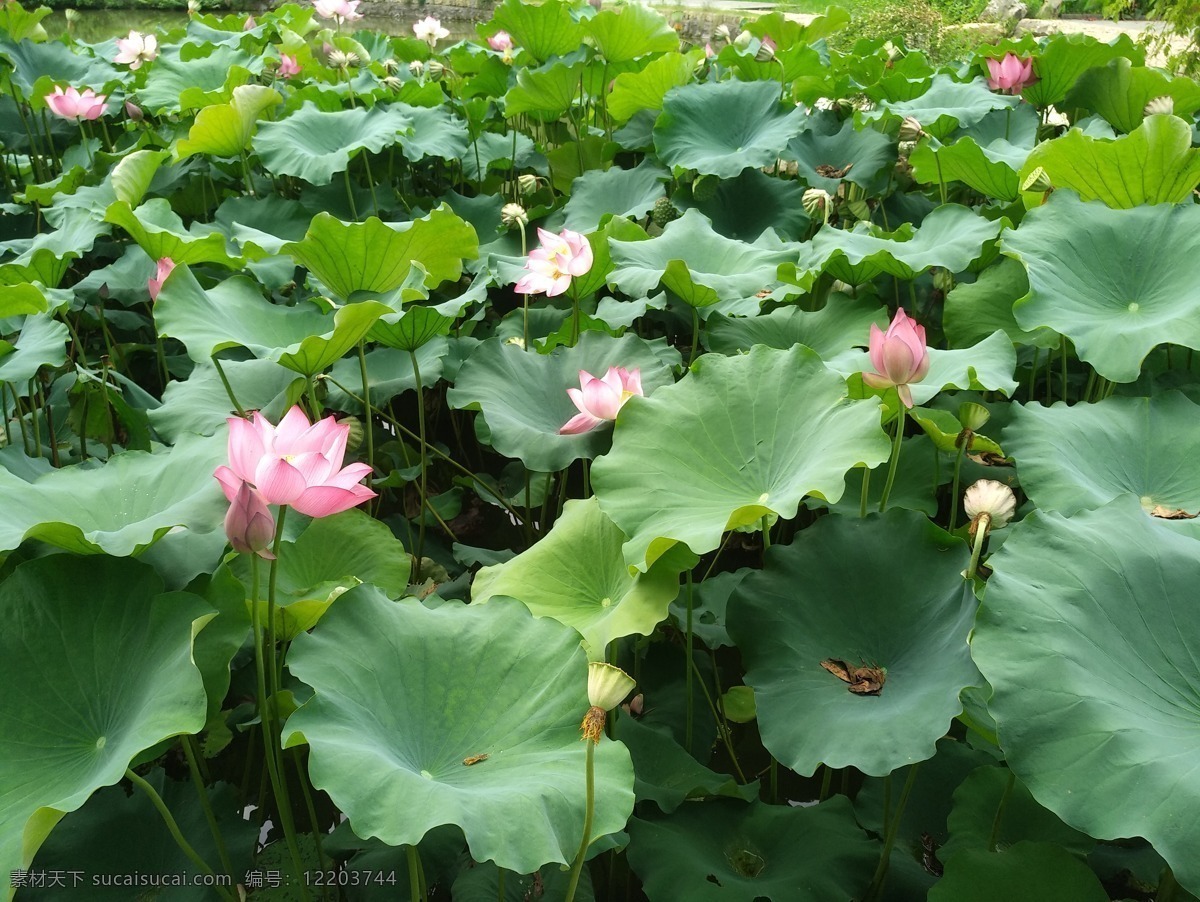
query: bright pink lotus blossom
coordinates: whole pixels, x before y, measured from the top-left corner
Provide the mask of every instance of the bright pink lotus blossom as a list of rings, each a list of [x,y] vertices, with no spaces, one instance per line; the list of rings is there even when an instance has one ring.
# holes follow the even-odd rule
[[[559,434],[570,435],[585,433],[607,422],[615,420],[620,409],[632,396],[643,396],[639,369],[628,371],[622,367],[610,367],[604,377],[598,378],[583,370],[579,373],[581,389],[569,388],[567,393],[580,412],[559,429]]]
[[[158,260],[156,271],[156,275],[148,280],[148,289],[151,300],[156,301],[162,288],[164,282],[176,266],[175,262],[170,257],[165,257]]]
[[[121,64],[128,64],[131,70],[136,70],[145,62],[153,61],[158,56],[157,38],[154,34],[144,35],[132,29],[127,38],[117,38],[116,44],[119,51],[114,61]]]
[[[45,101],[52,112],[63,118],[78,122],[84,119],[94,120],[104,113],[106,95],[96,95],[90,87],[81,92],[74,87],[68,87],[65,91],[60,87],[56,86],[52,94],[45,95]]]
[[[524,294],[543,293],[550,297],[561,295],[569,288],[572,277],[585,275],[593,266],[593,253],[587,238],[578,232],[565,230],[558,236],[539,227],[538,234],[541,246],[530,252],[525,267],[530,272],[521,278],[514,287],[515,292]]]
[[[296,57],[289,54],[281,54],[278,70],[279,77],[288,78],[300,74],[301,68]]]
[[[432,48],[436,45],[437,41],[449,37],[449,31],[443,27],[438,19],[432,16],[428,16],[413,25],[413,32],[417,38],[424,41]]]
[[[909,318],[903,309],[898,309],[885,334],[875,323],[871,326],[869,342],[870,360],[876,372],[863,372],[863,383],[880,390],[895,386],[903,404],[909,409],[914,405],[909,385],[923,380],[930,366],[924,327]]]
[[[492,50],[503,53],[510,53],[514,47],[514,43],[509,33],[502,30],[496,33],[487,39],[487,43]]]
[[[346,21],[354,21],[362,18],[362,14],[356,11],[361,0],[314,0],[315,10],[319,16],[329,19],[335,19],[339,25]]]
[[[256,410],[252,422],[238,417],[229,418],[228,450],[230,465],[218,467],[214,473],[229,500],[234,499],[241,483],[250,483],[268,504],[288,505],[309,516],[324,517],[349,509],[375,497],[375,493],[359,482],[372,471],[367,463],[354,463],[342,468],[350,426],[336,422],[332,416],[311,425],[300,406],[292,406],[276,428]]]
[[[271,561],[275,556],[269,549],[275,533],[276,523],[265,501],[249,484],[242,482],[232,500],[224,522],[225,532],[234,550],[244,554],[256,554]]]
[[[1018,94],[1028,85],[1037,80],[1033,74],[1033,58],[1022,59],[1010,51],[1000,60],[990,58],[986,60],[990,75],[988,79],[989,88],[1013,95]]]

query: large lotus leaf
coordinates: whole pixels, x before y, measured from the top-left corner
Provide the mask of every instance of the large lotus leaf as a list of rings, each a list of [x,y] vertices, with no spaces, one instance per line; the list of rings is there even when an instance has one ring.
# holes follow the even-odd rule
[[[581,458],[589,459],[604,451],[610,440],[610,431],[605,427],[578,435],[558,435],[558,430],[578,411],[565,390],[579,387],[579,371],[586,371],[600,377],[612,366],[641,369],[642,387],[647,395],[673,382],[671,363],[665,362],[659,351],[649,343],[631,334],[616,339],[598,332],[585,332],[574,348],[560,347],[548,355],[527,351],[494,337],[478,346],[463,365],[446,399],[452,408],[480,410],[476,428],[481,435],[479,419],[484,420],[488,443],[502,456],[520,459],[528,469],[538,472],[554,472]]]
[[[1029,293],[1029,281],[1025,270],[1018,260],[1003,257],[980,273],[975,282],[957,283],[944,300],[943,327],[948,342],[953,346],[962,347],[970,345],[998,331],[1003,331],[1015,345],[1057,348],[1060,339],[1052,330],[1041,328],[1028,332],[1018,327],[1013,312],[1014,303]]]
[[[136,555],[176,526],[205,534],[220,526],[227,506],[210,473],[225,457],[225,442],[191,436],[173,448],[156,452],[130,451],[116,454],[100,468],[73,467],[54,470],[30,484],[2,472],[7,514],[0,522],[0,550],[14,550],[24,539],[36,539],[79,554],[106,553],[117,556]]]
[[[1136,46],[1128,34],[1121,34],[1113,43],[1102,42],[1089,34],[1054,35],[1035,57],[1034,70],[1038,80],[1022,89],[1022,98],[1039,109],[1043,109],[1064,99],[1082,74],[1095,67],[1103,66],[1112,60],[1123,57],[1131,60],[1140,67],[1145,61],[1145,49]]]
[[[1171,865],[1182,887],[1200,893],[1200,774],[1194,764],[1200,754],[1200,628],[1194,615],[1195,585],[1200,573],[1196,542],[1147,517],[1134,497],[1125,495],[1102,508],[1065,517],[1041,510],[1022,521],[988,563],[994,568],[972,640],[974,658],[995,691],[987,706],[995,719],[1007,761],[1038,801],[1069,824],[1101,840],[1143,835]]]
[[[1023,106],[995,111],[967,130],[952,143],[944,144],[933,138],[923,142],[909,155],[915,177],[922,182],[932,184],[959,181],[988,196],[1003,200],[1015,200],[1019,194],[1020,182],[1017,176],[1036,141],[1039,118],[1031,106]]]
[[[810,242],[802,244],[792,280],[803,286],[809,284],[823,271],[851,285],[862,285],[884,272],[907,281],[935,265],[954,273],[965,271],[982,253],[986,244],[995,240],[1004,223],[988,221],[970,208],[948,203],[937,208],[926,217],[917,230],[906,224],[893,233],[887,233],[868,223],[860,222],[851,230],[821,228]]]
[[[797,162],[800,178],[811,186],[820,188],[832,194],[836,193],[843,181],[850,182],[870,190],[882,190],[887,179],[879,180],[881,171],[893,164],[896,158],[895,142],[877,130],[870,128],[857,129],[852,119],[842,120],[833,112],[821,112],[809,117],[800,133],[790,141],[780,157]],[[845,172],[840,178],[824,174],[831,170]]]
[[[650,162],[644,162],[633,169],[614,168],[589,171],[572,183],[570,198],[565,207],[564,227],[585,233],[595,231],[599,226],[602,217],[607,214],[638,219],[649,213],[657,200],[665,195],[663,182],[669,178],[669,173]]]
[[[413,599],[397,603],[363,587],[346,594],[311,633],[297,637],[289,654],[289,670],[313,688],[315,696],[287,720],[283,745],[309,744],[309,769],[314,785],[328,794],[349,819],[356,834],[395,845],[417,843],[430,828],[451,823],[462,827],[473,858],[525,874],[548,862],[569,862],[580,842],[584,810],[584,749],[578,726],[588,708],[586,661],[575,631],[547,618],[536,619],[515,602],[462,607],[451,603],[432,611]],[[625,747],[602,739],[595,751],[596,805],[592,836],[599,837],[622,830],[633,806],[633,770]],[[465,760],[487,756],[473,765]]]
[[[6,32],[11,40],[19,43],[27,37],[36,42],[44,41],[48,38],[44,28],[39,22],[51,13],[50,7],[39,7],[33,10],[26,10],[19,4],[6,4],[4,8],[0,9],[0,30]]]
[[[694,51],[688,54],[668,53],[654,59],[640,71],[620,73],[613,82],[613,86],[608,98],[608,111],[615,122],[624,122],[643,110],[656,111],[662,107],[664,98],[671,89],[688,84],[693,76],[695,63],[701,51]]]
[[[974,125],[994,110],[1014,108],[1020,103],[1020,99],[991,91],[982,77],[965,83],[959,82],[945,74],[935,74],[928,90],[912,100],[882,101],[876,109],[861,114],[864,120],[916,118],[925,132],[942,141],[957,128]]]
[[[654,142],[659,158],[667,165],[695,169],[702,173],[730,179],[746,168],[773,165],[789,141],[804,128],[805,114],[800,108],[780,103],[778,83],[726,81],[686,85],[672,91],[663,99],[663,110],[654,127]]]
[[[357,291],[387,293],[403,285],[413,264],[419,264],[426,272],[424,284],[431,288],[448,279],[461,277],[463,257],[477,257],[478,239],[473,228],[443,204],[423,218],[397,226],[370,217],[364,222],[346,223],[323,211],[314,218],[302,242],[287,243],[281,250],[309,269],[344,301]]]
[[[469,153],[472,146],[467,123],[448,108],[439,106],[434,108],[396,104],[403,107],[413,123],[410,134],[400,134],[400,144],[405,158],[412,162],[418,162],[430,156],[446,160],[460,160]]]
[[[1200,181],[1200,151],[1192,148],[1192,126],[1176,116],[1155,115],[1146,118],[1131,134],[1113,140],[1089,137],[1077,128],[1054,140],[1042,143],[1029,156],[1021,172],[1023,180],[1038,166],[1044,169],[1055,187],[1072,189],[1085,201],[1100,200],[1110,207],[1125,209],[1145,204],[1178,203],[1191,200],[1193,190]],[[1042,204],[1042,193],[1028,192],[1025,197],[1028,206]]]
[[[1004,232],[1001,243],[1002,252],[1022,260],[1029,274],[1030,292],[1013,307],[1017,324],[1028,331],[1044,325],[1070,338],[1080,359],[1092,365],[1098,374],[1114,382],[1132,382],[1138,377],[1142,360],[1156,344],[1170,343],[1200,350],[1200,290],[1200,260],[1194,252],[1191,237],[1200,226],[1200,207],[1159,205],[1116,211],[1099,202],[1083,203],[1071,192],[1055,191],[1045,205],[1028,212],[1019,229]]]
[[[140,204],[149,188],[154,176],[169,155],[166,151],[144,149],[131,152],[122,158],[111,170],[109,177],[115,197],[133,207]]]
[[[928,897],[931,902],[1010,902],[1015,899],[1069,899],[1073,902],[1106,902],[1109,895],[1094,872],[1085,864],[1065,849],[1048,843],[1022,841],[1000,852],[988,850],[968,850],[946,859],[943,876],[930,891]]]
[[[969,557],[967,545],[945,533],[915,512],[895,510],[866,518],[827,516],[799,534],[793,544],[769,549],[763,569],[743,579],[730,601],[726,626],[741,651],[746,667],[746,683],[754,689],[763,743],[778,761],[801,774],[812,774],[822,762],[834,768],[850,766],[879,777],[899,767],[931,757],[953,718],[962,710],[959,693],[979,680],[966,643],[976,610],[974,595],[962,576]],[[828,659],[883,668],[887,677],[878,695],[857,694],[821,664]]]
[[[517,73],[515,85],[508,91],[503,100],[504,114],[509,117],[521,114],[535,114],[540,120],[553,121],[566,113],[579,98],[581,82],[584,76],[585,64],[579,61],[571,65],[559,62],[537,69],[521,68]],[[571,155],[576,156],[577,148],[570,148]]]
[[[155,305],[155,319],[159,334],[173,336],[186,344],[189,356],[197,362],[208,360],[213,354],[230,347],[245,347],[258,357],[268,358],[306,376],[325,370],[363,339],[380,316],[392,312],[390,308],[371,300],[342,306],[332,316],[321,312],[314,306],[291,308],[273,304],[262,297],[259,284],[240,276],[227,279],[206,292],[187,268],[178,268],[165,283]]]
[[[505,563],[480,570],[472,586],[472,603],[484,602],[496,596],[508,596],[523,602],[536,617],[551,617],[581,632],[591,658],[603,660],[610,642],[627,635],[651,635],[656,625],[667,617],[667,608],[678,594],[680,573],[696,560],[686,553],[666,555],[645,573],[629,572],[621,551],[626,536],[603,514],[595,497],[567,503],[562,514],[546,537],[518,556]]]
[[[1066,99],[1066,107],[1087,109],[1099,115],[1121,132],[1132,132],[1143,121],[1147,104],[1158,97],[1171,97],[1174,113],[1189,120],[1200,107],[1200,86],[1193,79],[1185,77],[1171,77],[1158,70],[1133,65],[1129,59],[1117,58],[1102,67],[1095,67],[1082,74]]]
[[[443,377],[443,369],[449,346],[446,339],[432,341],[411,352],[386,347],[373,349],[364,355],[371,403],[378,406],[406,391],[415,391],[417,383],[416,376],[419,369],[422,385],[426,388],[434,385]],[[363,413],[361,364],[355,355],[338,361],[330,372],[330,384],[327,399],[328,406],[357,415]],[[412,360],[415,352],[416,370]]]
[[[186,138],[176,143],[175,154],[178,160],[196,153],[206,153],[221,157],[237,157],[246,149],[254,132],[258,118],[268,109],[281,102],[282,96],[272,88],[260,85],[242,85],[234,89],[229,103],[212,105],[200,110]]]
[[[704,340],[709,350],[728,355],[760,345],[784,350],[798,343],[809,347],[825,360],[854,347],[860,347],[867,341],[872,323],[886,328],[887,312],[869,298],[856,299],[840,294],[834,294],[822,309],[809,312],[794,306],[781,307],[767,314],[751,317],[710,316],[705,325]]]
[[[757,241],[769,228],[786,240],[799,240],[807,234],[811,221],[803,206],[804,187],[800,181],[781,179],[752,168],[745,170],[735,178],[722,180],[712,197],[700,202],[684,200],[677,195],[673,200],[685,206],[692,205],[711,221],[714,230],[727,238],[751,242]]]
[[[36,281],[55,289],[64,277],[71,261],[91,251],[96,239],[110,231],[107,225],[98,221],[86,210],[69,210],[55,231],[38,233],[31,239],[18,239],[0,245],[0,257],[6,256],[8,251],[15,251],[17,256],[0,262],[0,286],[16,285]]]
[[[845,472],[857,464],[876,465],[888,457],[887,439],[880,428],[878,401],[848,401],[845,381],[825,366],[814,352],[802,346],[783,351],[755,345],[748,354],[729,358],[712,354],[701,356],[685,379],[645,399],[631,399],[619,415],[612,451],[595,463],[591,478],[602,509],[629,538],[623,551],[628,564],[644,570],[679,541],[699,555],[717,549],[726,530],[749,525],[773,515],[787,520],[796,514],[800,500],[810,493],[835,502],[843,493]]]
[[[149,69],[145,85],[136,92],[139,103],[156,114],[186,110],[229,101],[235,87],[245,84],[253,74],[262,71],[264,55],[258,52],[242,51],[234,47],[222,46],[205,56],[182,60],[178,52],[163,52]]]
[[[632,820],[629,829],[631,840],[628,852],[631,867],[640,878],[650,902],[685,899],[691,902],[753,902],[762,898],[778,902],[827,902],[834,899],[861,898],[879,855],[879,848],[857,827],[848,800],[839,796],[814,807],[797,808],[722,800],[686,805],[670,816]]]
[[[1056,510],[1068,516],[1080,510],[1097,508],[1128,492],[1138,496],[1146,512],[1162,507],[1163,513],[1183,510],[1191,514],[1200,513],[1200,461],[1195,451],[1200,435],[1200,407],[1182,394],[1171,392],[1151,398],[1112,397],[1098,403],[1067,406],[1061,402],[1047,408],[1038,404],[1014,405],[1012,422],[1004,429],[1004,447],[1017,461],[1023,489],[1040,509]]]
[[[678,49],[679,36],[661,13],[646,6],[631,4],[611,9],[605,9],[584,23],[584,32],[602,58],[609,64],[622,64],[649,53],[669,53]]]
[[[552,0],[536,5],[514,0],[507,0],[496,8],[493,13],[491,23],[498,30],[506,30],[518,46],[540,61],[544,61],[553,56],[565,55],[579,48],[583,35],[582,26],[572,17],[570,4],[559,0]]]
[[[43,366],[58,367],[67,362],[66,343],[69,337],[68,327],[48,314],[25,316],[18,336],[13,343],[4,342],[0,355],[0,382],[9,383],[8,389],[24,397],[28,392],[28,383]]]
[[[661,284],[690,305],[699,306],[748,297],[777,281],[775,274],[780,263],[792,259],[794,251],[784,246],[770,233],[751,243],[726,238],[714,231],[708,219],[697,210],[689,210],[680,218],[668,224],[661,235],[650,240],[632,241],[610,240],[614,268],[607,278],[609,282],[630,297],[647,296]]]
[[[363,107],[334,111],[322,111],[311,101],[306,101],[300,109],[281,121],[261,123],[252,145],[267,170],[275,175],[292,175],[303,179],[313,185],[328,185],[335,175],[348,169],[352,155],[364,149],[374,153],[397,143],[402,133],[408,133],[414,124],[403,106],[378,105],[369,109]]]
[[[162,406],[147,411],[147,416],[156,433],[165,440],[173,442],[188,433],[211,435],[224,427],[228,417],[237,415],[213,362],[198,362],[186,381],[171,381],[164,390]],[[260,410],[273,421],[278,421],[286,411],[288,389],[299,377],[293,372],[270,360],[247,360],[243,361],[222,361],[221,366],[240,405],[247,410]]]
[[[0,39],[0,55],[11,64],[11,81],[20,90],[26,100],[32,100],[37,81],[45,78],[51,82],[76,86],[80,90],[88,86],[101,93],[107,83],[119,81],[121,74],[114,66],[102,59],[82,53],[77,53],[60,41],[38,42],[30,40],[17,40],[12,35],[2,35]]]
[[[170,202],[163,198],[152,198],[133,210],[128,203],[119,200],[110,205],[105,212],[104,220],[123,228],[153,261],[169,256],[177,265],[207,262],[220,264],[229,268],[238,268],[241,262],[240,258],[228,252],[225,235],[217,231],[198,233],[189,231],[171,207]]]
[[[205,721],[206,698],[200,673],[191,660],[193,636],[213,613],[199,598],[185,593],[163,594],[163,585],[151,568],[140,563],[102,556],[83,559],[54,555],[24,563],[0,584],[0,676],[6,689],[0,700],[0,799],[0,870],[6,874],[28,867],[39,846],[63,815],[80,807],[96,789],[118,782],[136,755],[170,736],[200,731]]]

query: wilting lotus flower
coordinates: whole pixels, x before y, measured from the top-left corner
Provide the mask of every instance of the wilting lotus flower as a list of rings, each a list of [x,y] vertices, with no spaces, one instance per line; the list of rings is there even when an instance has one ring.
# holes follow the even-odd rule
[[[276,523],[265,501],[249,484],[242,482],[232,500],[224,522],[225,532],[233,548],[239,553],[256,554],[270,561],[274,556],[269,550],[276,528]]]
[[[986,60],[989,71],[988,85],[993,90],[999,90],[1005,93],[1018,94],[1028,85],[1035,81],[1032,68],[1032,58],[1020,58],[1010,51],[1000,60],[990,58]]]
[[[423,40],[432,48],[436,45],[437,41],[449,37],[449,31],[442,26],[439,20],[431,16],[427,16],[413,25],[414,34],[418,39]]]
[[[104,113],[106,95],[96,95],[92,89],[88,88],[81,93],[75,87],[69,87],[65,90],[56,86],[52,94],[45,95],[44,99],[51,111],[63,118],[78,122],[84,119],[94,120]]]
[[[338,24],[348,21],[354,21],[362,18],[362,14],[356,11],[361,0],[314,0],[314,8],[318,15],[324,18],[336,20]]]
[[[157,39],[154,34],[144,35],[132,29],[127,38],[117,38],[116,44],[119,51],[114,61],[121,64],[128,64],[131,70],[136,70],[145,62],[153,61],[158,56]]]
[[[560,295],[568,289],[572,277],[584,275],[592,268],[593,254],[590,244],[582,234],[566,229],[559,236],[539,228],[538,233],[541,246],[530,252],[525,267],[530,272],[521,278],[514,287],[514,292],[526,294],[543,293],[550,297]]]
[[[901,401],[908,409],[914,405],[909,385],[921,381],[929,370],[929,360],[924,327],[909,318],[903,309],[899,309],[885,333],[872,323],[869,341],[870,360],[876,372],[863,372],[863,382],[872,388],[883,389],[895,386]]]
[[[506,54],[512,51],[514,47],[514,43],[508,32],[501,30],[487,39],[487,43],[492,50]]]
[[[156,301],[160,293],[164,282],[176,266],[175,262],[170,257],[166,257],[158,260],[157,264],[156,275],[148,280],[148,290],[152,301]]]
[[[287,78],[300,74],[301,68],[296,57],[289,54],[281,54],[278,70],[280,77]]]
[[[249,482],[267,504],[289,505],[311,517],[324,517],[349,509],[375,497],[375,493],[359,482],[372,468],[363,462],[342,467],[350,425],[337,423],[332,416],[311,425],[300,406],[293,406],[276,428],[256,410],[251,421],[236,417],[230,418],[228,448],[230,466],[219,466],[214,473],[228,499],[233,501],[242,482]]]
[[[632,396],[643,396],[639,368],[629,371],[621,367],[610,367],[603,378],[597,378],[584,370],[579,373],[581,389],[568,388],[567,393],[580,412],[559,429],[559,434],[568,435],[585,433],[607,422],[615,420],[620,409]]]

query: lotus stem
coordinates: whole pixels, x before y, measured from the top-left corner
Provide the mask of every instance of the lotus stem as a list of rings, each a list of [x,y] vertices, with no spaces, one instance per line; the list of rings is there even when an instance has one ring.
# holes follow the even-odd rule
[[[996,851],[1005,809],[1015,784],[1015,774],[1009,769],[1005,788],[997,807],[990,833],[987,847],[988,851]]]
[[[860,519],[865,518],[867,511],[871,469],[864,466],[864,470],[862,480],[862,486],[860,496]]]
[[[359,221],[359,217],[353,195],[349,171],[349,165],[343,172],[344,180],[348,203],[352,218],[355,222]]]
[[[974,533],[971,558],[966,577],[970,581],[975,578],[985,538],[989,530],[991,518],[989,514],[985,512],[979,514],[973,526]]]
[[[908,774],[894,813],[885,825],[884,845],[880,860],[867,892],[864,897],[867,901],[880,899],[890,864],[890,856],[893,849],[907,801],[911,792],[920,763],[918,762],[910,766]]]
[[[217,357],[214,354],[211,359],[217,371],[219,377],[232,404],[238,415],[244,417],[246,413],[245,409],[241,406],[236,397],[229,381]],[[164,373],[165,371],[165,362],[164,364]]]
[[[425,902],[425,896],[422,885],[422,869],[418,850],[416,846],[411,844],[406,846],[406,853],[409,873],[410,893],[412,902]]]
[[[359,341],[358,346],[358,355],[363,392],[364,420],[364,430],[367,449],[367,463],[374,469],[374,441],[372,423],[373,418],[369,390],[369,384],[365,353],[365,341]]]
[[[695,672],[696,678],[716,723],[719,735],[725,746],[738,777],[740,783],[745,784],[747,779],[733,748],[732,741],[728,728],[723,716],[708,689],[693,659],[690,669]],[[719,684],[717,688],[719,694],[720,689]]]
[[[181,742],[188,765],[190,774],[206,819],[215,842],[224,873],[232,877],[234,873],[225,842],[221,833],[206,790],[204,778],[201,773],[195,747],[194,736],[184,735]]]
[[[597,742],[585,737],[586,749],[586,792],[584,828],[580,846],[573,864],[569,884],[563,902],[573,902],[580,878],[590,840],[594,814],[594,752]]]
[[[894,482],[901,450],[905,421],[906,409],[902,401],[900,402],[896,419],[892,451],[889,466],[888,473],[879,505],[879,512],[885,512]]]
[[[952,500],[949,524],[949,528],[951,532],[955,529],[960,495],[960,487],[961,467],[966,448],[967,441],[958,442],[952,485]]]
[[[427,498],[428,457],[426,451],[426,424],[422,381],[419,365],[415,351],[409,350],[413,369],[417,402],[419,435],[421,444],[420,475],[419,490],[420,503],[418,523],[418,538],[414,556],[413,583],[420,584],[423,550],[425,539],[425,509],[428,503]]]
[[[1180,888],[1169,865],[1164,870],[1160,878],[1155,895],[1155,902],[1174,902],[1178,896]]]
[[[827,764],[823,766],[822,780],[819,795],[819,801],[822,802],[829,798],[832,783],[833,769]]]
[[[689,365],[695,362],[698,352],[699,343],[700,325],[698,310],[695,306],[691,306],[692,324],[692,338],[691,351],[689,359]]]
[[[693,618],[694,604],[692,571],[688,570],[685,576],[686,616],[685,631],[685,654],[686,658],[685,671],[686,693],[685,738],[685,748],[691,753],[693,734],[693,677],[692,672],[694,668],[693,653],[694,632]]]

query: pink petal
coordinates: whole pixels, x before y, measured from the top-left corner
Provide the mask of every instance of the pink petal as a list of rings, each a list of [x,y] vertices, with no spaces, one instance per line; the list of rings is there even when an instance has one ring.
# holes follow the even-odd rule
[[[260,431],[251,423],[239,417],[231,417],[226,420],[229,426],[228,453],[231,471],[244,481],[253,482],[258,465],[266,451]]]
[[[585,433],[594,429],[604,423],[605,421],[585,413],[580,413],[573,417],[563,426],[559,430],[559,435],[572,435]]]
[[[362,485],[351,489],[326,486],[309,487],[291,504],[296,510],[306,515],[318,518],[333,515],[357,506],[375,497],[376,493]]]
[[[643,396],[643,391],[640,374],[640,368],[636,368],[630,372],[621,367],[619,371],[621,375],[623,390],[628,392],[633,395]]]
[[[885,343],[882,353],[885,367],[879,371],[897,385],[908,382],[915,367],[916,362],[909,346],[901,340],[891,339]]]
[[[884,369],[884,365],[882,351],[886,336],[884,332],[876,324],[872,323],[870,328],[869,343],[869,352],[871,363],[877,373],[882,373]]]
[[[611,366],[600,380],[605,384],[615,393],[618,395],[623,391],[623,381],[619,367]]]
[[[620,407],[621,395],[619,389],[614,389],[604,381],[597,379],[592,379],[582,386],[582,390],[584,398],[584,406],[587,412],[594,417],[605,420],[614,420]]]
[[[548,293],[556,287],[554,279],[535,273],[529,273],[518,280],[513,289],[515,293],[530,294],[539,294]]]
[[[906,384],[896,386],[900,400],[905,406],[905,407],[910,409],[915,405],[912,397],[910,387]]]
[[[354,463],[348,465],[339,471],[333,474],[324,481],[325,485],[341,488],[354,489],[361,480],[372,473],[372,467],[365,463]]]
[[[236,496],[239,489],[246,482],[237,476],[229,467],[223,465],[216,468],[213,475],[218,481],[227,500],[232,502]]]
[[[254,483],[266,502],[270,504],[283,505],[291,504],[306,490],[306,484],[303,476],[299,470],[286,460],[264,458],[259,467],[259,471]]]
[[[570,288],[571,277],[567,274],[563,274],[552,280],[550,286],[545,291],[546,297],[554,297],[564,293]]]
[[[292,449],[303,434],[312,427],[302,408],[298,405],[294,405],[288,411],[275,429],[273,448],[280,453],[292,453]]]
[[[567,388],[567,394],[580,412],[587,413],[586,409],[584,405],[584,397],[582,391],[576,388]]]
[[[886,377],[877,373],[863,371],[862,376],[863,382],[868,386],[874,389],[883,390],[893,387],[894,383]]]

